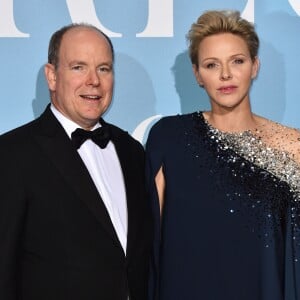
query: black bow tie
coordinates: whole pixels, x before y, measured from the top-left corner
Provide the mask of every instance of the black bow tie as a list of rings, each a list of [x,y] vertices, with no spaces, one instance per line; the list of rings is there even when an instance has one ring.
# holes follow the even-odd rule
[[[79,149],[82,144],[88,139],[90,139],[95,143],[101,148],[104,149],[107,145],[110,139],[110,135],[109,128],[106,126],[102,126],[92,131],[88,131],[80,128],[77,128],[71,135],[72,142],[76,148],[77,149]]]

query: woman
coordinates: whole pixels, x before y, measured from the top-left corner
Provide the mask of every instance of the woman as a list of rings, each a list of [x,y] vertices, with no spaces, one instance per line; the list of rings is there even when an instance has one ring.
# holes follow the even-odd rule
[[[152,297],[161,300],[222,300],[300,300],[300,136],[300,132],[251,113],[249,92],[252,81],[257,75],[259,68],[258,50],[259,40],[252,24],[241,18],[239,12],[209,11],[203,14],[191,28],[188,34],[189,52],[197,82],[206,90],[211,106],[211,111],[163,118],[152,128],[147,142],[148,182],[152,197],[156,224],[152,283],[154,287]]]

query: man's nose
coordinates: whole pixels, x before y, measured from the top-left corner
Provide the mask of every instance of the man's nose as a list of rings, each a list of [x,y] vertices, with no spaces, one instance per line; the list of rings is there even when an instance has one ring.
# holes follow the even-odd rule
[[[90,70],[88,74],[87,80],[87,84],[89,85],[98,86],[100,83],[100,76],[97,71],[98,70]]]

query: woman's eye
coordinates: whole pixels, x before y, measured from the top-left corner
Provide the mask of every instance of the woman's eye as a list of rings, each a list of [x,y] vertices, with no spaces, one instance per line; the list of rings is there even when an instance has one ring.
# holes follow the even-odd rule
[[[206,68],[211,69],[216,67],[217,65],[214,63],[208,63],[206,66]]]
[[[236,64],[243,64],[244,62],[244,60],[242,59],[235,59],[234,62]]]

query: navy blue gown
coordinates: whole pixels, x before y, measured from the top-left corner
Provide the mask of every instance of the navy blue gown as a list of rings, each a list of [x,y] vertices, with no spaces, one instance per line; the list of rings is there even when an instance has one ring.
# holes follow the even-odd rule
[[[166,117],[153,126],[150,132],[146,147],[147,157],[147,178],[155,222],[155,236],[150,283],[150,299],[166,300],[300,300],[300,248],[299,244],[300,196],[300,179],[299,165],[284,153],[266,146],[249,131],[236,134],[224,133],[210,126],[201,112],[186,115]],[[161,166],[166,180],[162,218],[160,220],[158,199],[154,178]]]

